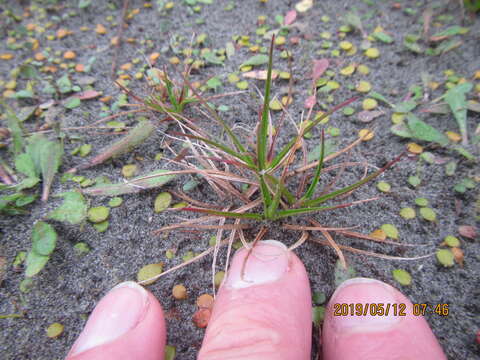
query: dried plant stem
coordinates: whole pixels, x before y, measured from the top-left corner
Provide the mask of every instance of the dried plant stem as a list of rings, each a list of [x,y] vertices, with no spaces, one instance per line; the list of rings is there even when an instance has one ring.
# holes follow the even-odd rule
[[[343,245],[337,245],[340,249],[352,252],[359,254],[376,257],[389,260],[404,260],[408,261],[417,260],[433,256],[433,253],[426,255],[415,257],[400,257],[387,255],[383,254],[379,254],[374,252],[358,249],[351,247]],[[316,238],[311,238],[310,240],[317,243],[324,245],[331,246],[329,241]]]

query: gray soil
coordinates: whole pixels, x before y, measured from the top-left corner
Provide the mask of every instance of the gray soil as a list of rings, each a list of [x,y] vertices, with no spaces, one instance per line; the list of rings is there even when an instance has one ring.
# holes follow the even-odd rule
[[[31,249],[31,226],[62,202],[54,196],[45,204],[38,200],[29,209],[30,215],[0,217],[0,254],[9,261],[5,277],[0,286],[0,315],[25,311],[24,318],[0,319],[0,351],[2,359],[60,359],[64,357],[83,327],[89,314],[102,296],[119,282],[135,279],[137,271],[144,265],[161,261],[169,268],[182,262],[182,256],[189,251],[198,253],[206,249],[213,232],[171,232],[164,236],[152,236],[152,230],[196,215],[170,211],[154,214],[152,201],[159,192],[177,189],[191,178],[183,175],[164,188],[123,196],[123,205],[111,210],[110,225],[106,232],[100,234],[88,223],[78,226],[52,222],[60,238],[51,260],[35,278],[33,288],[26,294],[18,289],[25,274],[11,266],[16,254]],[[308,87],[312,60],[331,56],[316,54],[321,48],[320,32],[331,31],[335,49],[338,45],[337,30],[342,23],[341,18],[354,4],[359,13],[366,16],[363,23],[368,34],[379,24],[396,39],[393,44],[375,43],[382,55],[376,60],[367,59],[359,49],[355,56],[332,58],[330,69],[337,71],[351,62],[366,64],[372,69],[369,75],[356,74],[351,78],[335,77],[343,86],[332,94],[335,105],[351,97],[355,92],[344,85],[365,79],[394,103],[400,102],[412,84],[421,84],[420,74],[427,71],[435,81],[444,82],[443,70],[450,69],[470,79],[480,67],[479,22],[477,17],[464,20],[471,32],[461,37],[461,46],[440,56],[415,55],[403,46],[403,35],[421,31],[420,19],[426,7],[421,1],[399,1],[403,9],[410,7],[417,11],[412,15],[392,7],[393,1],[364,2],[356,1],[317,1],[313,8],[297,18],[304,28],[292,30],[289,36],[300,36],[300,44],[285,47],[292,52],[296,94],[290,111],[294,120],[299,118]],[[419,245],[412,248],[373,245],[369,242],[335,236],[339,243],[362,249],[411,258],[433,253],[446,235],[458,235],[458,225],[475,225],[477,188],[461,196],[452,189],[465,176],[479,175],[477,165],[448,150],[432,146],[430,150],[439,160],[454,159],[459,163],[455,176],[446,177],[443,164],[419,164],[418,157],[406,157],[381,177],[393,190],[376,201],[314,216],[321,224],[336,227],[357,226],[356,230],[367,234],[387,223],[395,224],[400,234],[400,242]],[[415,303],[439,304],[448,302],[450,311],[447,317],[429,313],[426,317],[449,359],[480,359],[475,336],[480,327],[478,319],[479,305],[480,246],[477,240],[461,238],[465,259],[464,266],[442,267],[434,256],[417,260],[397,261],[347,253],[347,260],[358,276],[376,278],[397,287]],[[254,40],[257,16],[268,15],[267,23],[275,27],[274,17],[293,9],[296,1],[272,0],[263,5],[257,0],[236,1],[233,10],[225,11],[229,1],[215,0],[213,5],[200,4],[203,10],[197,15],[181,0],[167,16],[157,12],[157,1],[152,1],[152,9],[143,9],[143,1],[131,0],[129,9],[139,8],[141,12],[131,20],[122,37],[138,39],[136,43],[123,43],[116,64],[121,65],[139,56],[142,60],[137,68],[145,63],[142,53],[162,52],[156,66],[166,63],[173,54],[169,46],[174,36],[185,35],[184,49],[193,33],[207,33],[209,48],[221,48],[236,35],[250,35]],[[0,53],[9,52],[5,47],[7,31],[32,22],[40,25],[52,20],[55,25],[44,34],[35,34],[40,40],[40,49],[50,45],[54,51],[76,50],[77,62],[85,64],[93,55],[97,59],[88,75],[96,78],[94,88],[116,98],[120,92],[109,75],[115,51],[109,41],[117,32],[116,26],[107,26],[108,34],[101,37],[92,31],[80,32],[81,25],[93,28],[99,23],[107,25],[106,16],[112,15],[115,22],[121,14],[122,1],[94,1],[86,10],[78,10],[76,1],[59,1],[62,7],[48,11],[45,18],[36,18],[37,13],[19,23],[1,25]],[[177,359],[195,359],[205,331],[196,327],[192,321],[197,295],[211,292],[211,256],[163,277],[148,288],[158,297],[167,315],[169,344],[177,347]],[[144,173],[161,168],[173,168],[153,159],[160,150],[167,125],[163,122],[151,138],[132,152],[80,173],[88,178],[107,176],[113,181],[121,181],[121,167],[134,162]],[[378,168],[403,151],[408,142],[390,133],[392,108],[381,104],[385,114],[369,124],[375,128],[375,138],[354,149],[351,161],[367,161]],[[295,251],[305,264],[310,277],[312,290],[325,293],[328,300],[335,288],[334,270],[337,259],[333,249],[308,242]],[[223,115],[229,123],[253,129],[260,101],[253,85],[263,87],[263,82],[250,81],[250,90],[245,94],[222,98],[215,102],[231,108]],[[222,92],[237,91],[225,78],[252,54],[242,47],[224,66],[210,65],[194,74],[194,79],[204,80],[216,74],[224,84]],[[63,127],[84,126],[96,121],[102,103],[90,99],[74,110],[66,110],[59,116]],[[83,160],[69,154],[78,144],[91,143],[95,153],[116,138],[80,130],[81,142],[67,141],[62,172]],[[328,125],[339,128],[338,148],[353,141],[366,125],[339,112],[331,117]],[[406,221],[397,214],[402,207],[414,206],[416,197],[427,197],[438,219],[434,224],[418,218]],[[437,15],[453,15],[444,27],[462,23],[458,2],[433,1]],[[452,115],[427,116],[416,113],[441,131],[459,131]],[[198,200],[217,204],[226,203],[214,194],[205,182],[188,194]],[[0,61],[0,76],[7,81],[9,71],[33,54],[26,49],[17,51],[14,61]],[[299,232],[281,230],[275,223],[266,236],[291,244],[300,236]],[[392,278],[392,269],[406,269],[413,277],[411,286],[401,286]],[[365,199],[381,194],[372,182],[354,194],[351,199]],[[49,339],[44,331],[53,321],[65,325],[65,332],[57,339]],[[174,301],[170,291],[175,284],[185,284],[190,296],[184,301]],[[20,14],[29,1],[0,1],[0,7]],[[53,34],[60,26],[75,32],[62,40],[46,41],[45,34]],[[73,182],[61,183],[57,177],[51,192],[56,195],[75,186]],[[363,172],[347,169],[341,178],[344,183],[353,183]],[[473,144],[478,114],[469,112],[468,130]],[[415,174],[420,166],[422,182],[416,189],[408,184],[407,177]],[[275,52],[274,67],[288,70],[288,62],[280,57],[281,48]],[[85,242],[92,250],[80,257],[72,247],[79,242]],[[141,94],[147,92],[145,81],[131,81],[131,87]],[[345,38],[359,47],[363,37],[357,32]],[[91,206],[106,205],[109,198],[90,198]],[[310,149],[319,142],[319,133],[317,129],[308,143]],[[176,249],[177,254],[171,261],[164,256],[167,249]],[[286,81],[276,81],[272,93],[277,94]],[[74,84],[86,74],[71,73]],[[135,124],[135,118],[122,118],[128,125]],[[478,157],[478,145],[467,148]],[[294,130],[286,127],[282,141]],[[314,344],[318,343],[318,329],[314,329]],[[325,103],[326,95],[319,94],[319,103]],[[247,233],[253,239],[258,227]],[[317,358],[318,349],[316,345],[311,358]],[[327,14],[331,20],[327,23],[320,21]],[[224,266],[224,252],[217,265]],[[40,101],[48,101],[49,95],[41,95]],[[354,106],[359,112],[362,103],[356,102]],[[6,150],[2,150],[2,158],[9,158]],[[190,109],[188,115],[196,116],[195,109]],[[307,223],[301,218],[289,222]],[[152,46],[139,43],[143,38]],[[116,9],[108,8],[109,3],[116,4]],[[77,16],[67,17],[72,10]]]

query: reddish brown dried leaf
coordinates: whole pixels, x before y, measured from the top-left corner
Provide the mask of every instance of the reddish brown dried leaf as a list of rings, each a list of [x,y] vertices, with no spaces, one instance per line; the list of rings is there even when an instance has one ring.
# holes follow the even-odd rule
[[[319,60],[314,60],[313,63],[313,67],[312,78],[314,82],[318,80],[323,74],[329,66],[329,62],[328,59],[321,59]]]
[[[316,97],[315,95],[311,95],[305,100],[304,107],[308,109],[313,107],[316,103]]]
[[[297,12],[295,10],[291,10],[289,11],[288,11],[284,18],[284,25],[290,25],[295,21],[297,16]]]
[[[476,228],[473,226],[466,225],[463,225],[459,226],[459,234],[464,237],[475,240],[474,239],[476,238],[477,234]]]
[[[463,267],[464,261],[464,255],[463,251],[460,248],[456,247],[452,247],[451,250],[454,256],[455,261],[462,267]]]
[[[200,328],[206,328],[209,322],[211,315],[211,310],[209,309],[200,309],[195,312],[195,313],[192,318],[193,321],[196,326]]]
[[[363,111],[359,112],[357,116],[358,120],[364,123],[368,123],[372,121],[378,117],[384,114],[384,112],[379,110],[375,111],[371,111],[365,110]]]
[[[81,100],[87,100],[92,99],[98,97],[102,95],[101,93],[95,90],[87,90],[85,91],[84,91],[74,95],[73,97],[76,97],[80,99]]]

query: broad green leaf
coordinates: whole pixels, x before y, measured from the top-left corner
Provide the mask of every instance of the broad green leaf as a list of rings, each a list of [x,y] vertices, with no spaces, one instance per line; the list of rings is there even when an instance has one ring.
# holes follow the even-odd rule
[[[446,29],[436,33],[432,36],[432,38],[441,37],[448,37],[456,35],[461,35],[465,34],[469,32],[469,28],[463,27],[456,25],[455,26],[451,26]]]
[[[368,96],[372,98],[383,102],[387,104],[392,107],[396,106],[394,105],[390,102],[381,94],[377,92],[373,91],[372,91],[370,92],[369,92]]]
[[[443,146],[447,145],[449,142],[448,138],[445,135],[426,123],[421,120],[413,114],[407,114],[408,123],[408,127],[413,137],[422,140],[431,142],[435,142]]]
[[[22,192],[22,196],[15,201],[15,206],[22,207],[23,207],[33,202],[37,197],[37,195],[33,194],[23,194]]]
[[[0,99],[0,104],[4,107],[6,111],[7,125],[10,131],[13,142],[13,150],[14,154],[18,154],[22,151],[24,146],[23,131],[20,119],[16,115],[12,108],[2,99]]]
[[[109,216],[110,209],[108,207],[104,206],[99,206],[97,207],[93,207],[89,209],[87,213],[88,219],[90,222],[95,223],[95,224],[104,222]]]
[[[212,90],[217,91],[218,88],[222,87],[222,83],[218,77],[211,77],[206,83],[207,87]]]
[[[30,251],[27,255],[26,262],[25,275],[27,278],[33,276],[37,274],[41,271],[48,261],[50,257],[49,256],[41,255],[33,251]]]
[[[450,107],[453,113],[459,127],[462,138],[462,145],[468,145],[467,124],[467,108],[466,93],[470,91],[473,87],[473,84],[466,82],[458,85],[448,90],[445,95],[445,100]]]
[[[392,133],[398,136],[406,138],[411,138],[414,136],[408,128],[407,125],[402,122],[398,124],[392,125],[390,129]]]
[[[38,221],[34,226],[32,230],[32,251],[40,255],[44,255],[46,256],[51,254],[55,248],[56,245],[57,235],[54,228],[49,224],[42,221]]]
[[[269,58],[267,55],[263,54],[258,54],[256,55],[255,55],[240,65],[240,67],[246,66],[248,65],[255,66],[260,65],[267,64],[269,60]]]
[[[82,222],[86,218],[87,212],[87,205],[85,199],[81,193],[77,191],[71,191],[59,195],[64,197],[64,203],[48,215],[48,218],[63,222],[67,222],[71,224],[78,224]]]
[[[73,109],[81,105],[81,100],[77,97],[72,97],[68,99],[63,103],[63,105],[64,107],[68,109]]]
[[[56,84],[60,93],[64,94],[72,91],[72,84],[67,74],[65,74],[56,81]]]
[[[42,146],[40,156],[41,156],[40,163],[43,181],[42,201],[47,201],[49,195],[50,189],[53,179],[59,168],[61,164],[63,153],[63,146],[60,142],[48,141]]]
[[[390,44],[391,43],[394,41],[392,37],[384,32],[380,32],[374,32],[370,35],[374,36],[372,37],[379,41]]]
[[[131,193],[135,193],[145,189],[149,189],[162,186],[167,183],[175,177],[175,175],[162,175],[162,174],[170,171],[164,170],[159,170],[145,175],[133,178],[127,182],[122,182],[114,184],[102,184],[91,187],[82,191],[85,194],[95,196],[116,196]]]
[[[399,113],[407,113],[411,111],[416,108],[418,104],[414,101],[412,100],[408,100],[410,101],[406,101],[396,104],[394,107],[394,112]]]
[[[17,171],[31,178],[37,177],[39,174],[34,163],[32,159],[28,153],[23,153],[15,157],[15,167]]]
[[[217,56],[214,52],[210,51],[203,53],[202,56],[208,63],[211,63],[217,65],[223,65],[224,63],[224,59],[221,57]]]
[[[35,170],[37,174],[41,174],[41,156],[43,147],[48,143],[48,139],[41,134],[36,134],[28,138],[26,148],[26,153],[29,155],[35,166]]]

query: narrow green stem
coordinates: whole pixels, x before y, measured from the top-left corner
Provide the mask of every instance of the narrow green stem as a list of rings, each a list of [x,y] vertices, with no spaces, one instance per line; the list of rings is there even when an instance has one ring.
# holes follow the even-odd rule
[[[265,86],[264,102],[262,112],[260,127],[257,133],[257,149],[258,165],[260,172],[266,168],[267,148],[268,131],[269,117],[269,105],[272,70],[273,54],[273,50],[274,40],[275,36],[272,36],[270,48],[267,74],[267,78]]]

